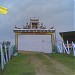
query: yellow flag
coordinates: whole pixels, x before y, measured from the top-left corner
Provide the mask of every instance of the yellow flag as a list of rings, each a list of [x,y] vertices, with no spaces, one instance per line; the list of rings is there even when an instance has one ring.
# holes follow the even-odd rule
[[[1,6],[0,7],[0,14],[7,14],[8,10],[8,9]]]

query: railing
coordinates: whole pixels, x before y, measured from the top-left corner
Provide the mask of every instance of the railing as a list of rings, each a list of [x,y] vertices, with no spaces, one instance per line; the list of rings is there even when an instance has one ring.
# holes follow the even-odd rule
[[[69,54],[73,53],[73,56],[75,56],[75,43],[71,42],[73,43],[69,44],[68,40],[66,44],[63,43],[65,42],[60,42],[59,44],[57,40],[56,44],[57,48],[57,52],[60,53],[65,53]]]
[[[0,49],[1,61],[1,69],[3,70],[5,65],[11,58],[13,54],[13,46],[9,45],[7,47],[7,44],[2,45],[4,44],[0,44]]]

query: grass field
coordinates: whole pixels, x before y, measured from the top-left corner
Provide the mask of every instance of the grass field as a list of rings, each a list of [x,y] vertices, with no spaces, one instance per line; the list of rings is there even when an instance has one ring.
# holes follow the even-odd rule
[[[73,71],[75,71],[75,57],[72,55],[64,54],[60,54],[56,53],[58,54],[54,53],[56,54],[47,54],[47,55],[57,61],[58,61],[63,64],[67,67],[71,69]]]
[[[8,62],[5,66],[5,68],[3,72],[1,72],[1,75],[35,75],[34,67],[32,66],[30,56],[29,54],[18,54],[18,56],[17,57],[13,57],[11,60],[11,61]]]
[[[74,62],[75,64],[75,57],[71,56],[73,55],[59,54],[50,54],[36,53],[24,53],[26,54],[19,53],[21,54],[17,54],[19,55],[15,57],[12,57],[11,61],[8,62],[5,66],[5,68],[3,72],[0,71],[0,75],[74,75],[75,67],[74,69],[75,65]]]

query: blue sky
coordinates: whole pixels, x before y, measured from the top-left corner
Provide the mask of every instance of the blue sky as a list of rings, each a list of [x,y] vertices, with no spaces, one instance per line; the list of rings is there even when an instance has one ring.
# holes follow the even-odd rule
[[[74,0],[0,0],[0,5],[8,8],[8,13],[5,15],[1,15],[0,13],[0,41],[5,40],[9,40],[13,42],[14,42],[14,35],[13,30],[15,26],[15,25],[19,27],[23,27],[21,26],[27,24],[25,23],[29,21],[30,17],[35,17],[39,18],[42,23],[43,21],[44,26],[45,24],[47,28],[49,28],[53,26],[56,28],[57,32],[58,33],[64,31],[71,31],[71,30],[73,31],[75,26],[74,25]]]

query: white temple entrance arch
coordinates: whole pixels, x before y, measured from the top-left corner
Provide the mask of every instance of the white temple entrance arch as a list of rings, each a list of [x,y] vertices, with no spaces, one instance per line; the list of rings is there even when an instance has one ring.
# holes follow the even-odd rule
[[[39,19],[35,18],[30,18],[30,22],[26,24],[28,25],[24,26],[22,27],[24,28],[21,28],[15,27],[14,31],[15,35],[15,44],[17,52],[18,50],[18,36],[21,35],[51,35],[51,39],[52,49],[54,48],[54,37],[55,29],[53,27],[49,29],[46,29],[46,27],[44,27],[42,23],[40,25]]]

